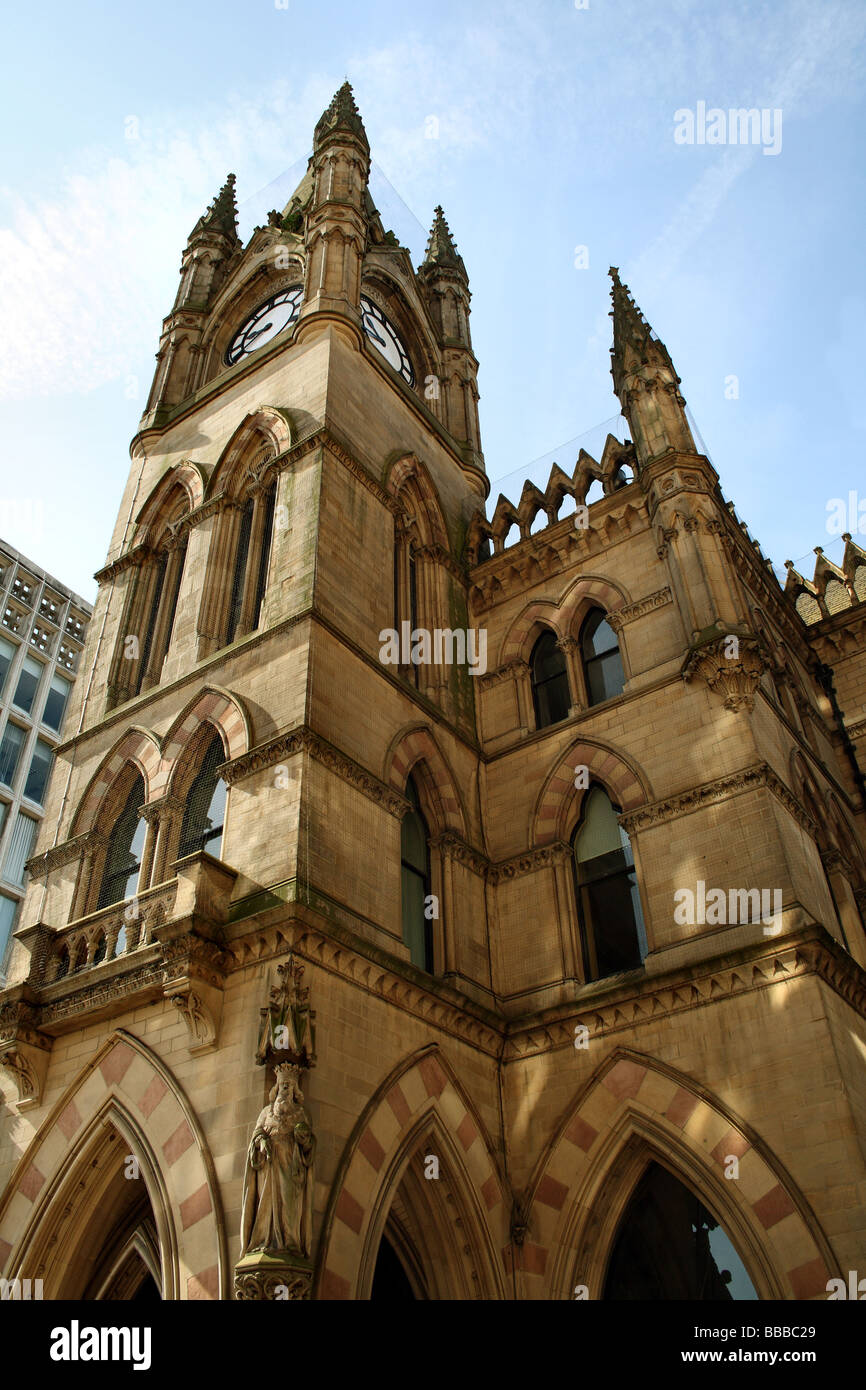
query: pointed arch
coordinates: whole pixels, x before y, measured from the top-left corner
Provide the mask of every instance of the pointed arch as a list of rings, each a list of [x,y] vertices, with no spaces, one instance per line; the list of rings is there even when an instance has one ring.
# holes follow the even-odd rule
[[[383,484],[401,511],[414,525],[417,541],[420,546],[440,546],[446,551],[450,550],[448,535],[437,491],[426,467],[415,454],[406,454],[399,457],[385,467]]]
[[[575,787],[575,769],[582,766],[589,769],[588,778],[602,784],[624,813],[655,799],[648,777],[640,766],[606,744],[593,740],[582,738],[575,741],[563,755],[559,756],[553,769],[546,779],[536,802],[530,825],[530,843],[534,846],[568,840],[571,827],[577,818],[585,791]]]
[[[509,1212],[504,1185],[484,1124],[438,1045],[432,1044],[409,1056],[385,1078],[366,1106],[348,1140],[335,1177],[319,1243],[315,1296],[329,1301],[368,1297],[373,1264],[391,1203],[407,1165],[421,1140],[430,1135],[440,1145],[460,1206],[461,1228],[481,1290],[477,1297],[505,1298],[504,1269],[499,1253]]]
[[[617,1048],[596,1069],[576,1101],[569,1106],[539,1162],[527,1192],[532,1238],[537,1244],[535,1267],[544,1271],[545,1291],[538,1296],[556,1299],[572,1298],[575,1284],[586,1284],[591,1299],[601,1298],[607,1263],[631,1194],[650,1158],[655,1158],[695,1191],[730,1233],[762,1299],[804,1299],[826,1297],[826,1284],[837,1264],[826,1235],[803,1193],[757,1133],[714,1095],[689,1076],[644,1054]],[[723,1171],[733,1156],[748,1173],[748,1181],[726,1182]]]
[[[421,789],[435,822],[431,827],[437,834],[449,829],[465,838],[467,833],[467,821],[457,782],[429,727],[419,724],[400,731],[389,747],[384,763],[383,780],[400,792],[404,791],[409,774],[420,770]]]
[[[262,405],[247,415],[234,432],[219,458],[209,482],[207,491],[209,498],[222,491],[231,497],[238,499],[253,479],[262,475],[269,463],[291,448],[293,440],[290,420],[287,412],[273,406]]]
[[[504,637],[497,663],[501,667],[513,661],[526,660],[541,625],[550,626],[563,639],[576,634],[575,628],[584,612],[596,605],[609,613],[630,602],[629,594],[619,583],[598,575],[584,575],[569,586],[558,602],[551,599],[537,599],[530,602],[513,620]]]
[[[121,1135],[142,1167],[160,1238],[165,1298],[185,1299],[227,1299],[229,1274],[225,1234],[215,1167],[203,1130],[183,1089],[168,1067],[139,1038],[118,1029],[89,1061],[53,1107],[16,1166],[0,1204],[0,1265],[6,1277],[31,1276],[31,1270],[44,1264],[47,1296],[53,1297],[51,1280],[62,1278],[62,1270],[52,1271],[49,1253],[69,1213],[76,1176],[88,1164],[109,1124]]]
[[[202,469],[190,460],[184,460],[168,469],[154,487],[136,516],[135,544],[154,545],[169,525],[202,504],[205,493],[205,481]]]
[[[105,819],[105,812],[124,766],[130,764],[142,775],[145,788],[145,801],[149,801],[160,794],[161,750],[159,741],[152,732],[139,726],[133,726],[122,734],[110,752],[105,756],[86,789],[73,822],[72,835],[78,835],[95,828]]]
[[[248,751],[253,744],[249,716],[241,699],[225,688],[207,685],[191,700],[175,720],[165,737],[162,777],[161,794],[173,783],[178,762],[190,742],[195,739],[202,723],[211,724],[220,733],[226,752],[226,761],[231,761]]]

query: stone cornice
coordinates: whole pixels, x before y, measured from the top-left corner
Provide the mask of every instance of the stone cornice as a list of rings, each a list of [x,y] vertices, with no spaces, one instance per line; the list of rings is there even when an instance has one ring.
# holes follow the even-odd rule
[[[567,862],[572,856],[571,846],[563,842],[554,842],[490,865],[487,878],[493,885],[527,874],[534,873],[559,863]]]
[[[93,829],[58,844],[28,860],[25,867],[33,879],[40,880],[58,868],[81,857],[86,851],[107,844],[109,839]]]
[[[395,817],[402,818],[410,804],[405,797],[331,744],[306,725],[299,725],[255,748],[222,766],[221,773],[230,786],[266,768],[278,765],[300,752],[306,752]]]
[[[819,976],[861,1016],[866,1015],[866,973],[818,924],[812,924],[777,942],[761,942],[754,948],[696,966],[682,967],[665,977],[645,977],[613,989],[597,1001],[544,1012],[528,1025],[524,1019],[510,1023],[503,1056],[506,1062],[575,1046],[576,1028],[585,1027],[590,1048],[594,1039],[639,1027],[647,1021],[656,1027],[662,1016],[669,1016],[808,975]]]
[[[814,838],[817,833],[817,828],[801,804],[782,780],[767,763],[759,763],[726,776],[656,801],[619,817],[620,823],[629,835],[642,831],[742,793],[765,787],[779,800],[804,829]]]

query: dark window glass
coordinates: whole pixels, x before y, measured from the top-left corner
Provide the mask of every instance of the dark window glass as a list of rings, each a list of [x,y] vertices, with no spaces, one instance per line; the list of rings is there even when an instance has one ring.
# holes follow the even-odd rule
[[[233,642],[237,633],[237,629],[240,618],[250,541],[254,502],[252,498],[248,498],[242,509],[234,568],[227,634],[227,643]]]
[[[564,653],[557,646],[555,634],[547,630],[539,637],[533,649],[530,664],[536,727],[540,729],[565,719],[568,715],[570,704],[569,684]]]
[[[57,732],[61,729],[62,723],[71,689],[71,683],[59,675],[55,675],[52,679],[46,699],[42,720],[45,725]]]
[[[272,484],[265,495],[262,541],[253,614],[252,629],[257,629],[260,622],[261,610],[266,590],[272,539],[276,494],[276,484]]]
[[[167,553],[163,552],[159,557],[157,563],[156,581],[141,653],[136,683],[136,693],[140,692],[149,662],[164,584],[167,565]]]
[[[27,776],[24,789],[24,796],[37,803],[42,804],[52,761],[52,749],[48,743],[41,739],[37,739]]]
[[[227,789],[226,784],[217,772],[217,768],[227,760],[220,735],[215,734],[208,746],[200,769],[189,790],[182,828],[178,857],[205,851],[219,859],[221,852]]]
[[[167,652],[171,642],[176,614],[178,599],[183,577],[186,559],[186,546],[180,552],[180,560],[177,568],[172,590],[168,597],[167,621],[165,629],[165,652]]]
[[[8,721],[0,746],[0,782],[11,787],[14,782],[21,753],[25,740],[25,730]]]
[[[612,1301],[757,1301],[758,1294],[744,1264],[726,1232],[699,1198],[669,1171],[653,1161],[641,1179],[625,1211],[607,1270],[603,1298]]]
[[[13,701],[16,707],[29,714],[32,709],[35,697],[44,668],[42,663],[28,656],[24,661],[20,670]]]
[[[433,971],[432,924],[425,912],[427,898],[430,892],[428,832],[420,810],[417,791],[411,777],[406,788],[407,799],[412,803],[412,808],[403,818],[401,830],[401,875],[403,936],[413,963],[429,973]]]
[[[587,793],[580,822],[573,837],[574,863],[580,927],[587,978],[597,979],[639,967],[647,953],[646,937],[629,838],[618,822],[615,809],[602,787],[592,786]]]
[[[0,695],[2,693],[8,673],[15,655],[16,649],[14,645],[4,639],[0,638]]]
[[[18,901],[0,893],[0,965],[2,963],[13,928],[18,907]]]
[[[624,674],[616,635],[601,610],[595,609],[588,615],[582,630],[581,643],[583,660],[590,706],[615,697],[622,693],[624,685]]]
[[[99,909],[124,900],[136,893],[142,852],[146,831],[146,823],[138,814],[139,807],[143,804],[145,795],[143,780],[140,775],[135,779],[123,809],[115,823],[111,834],[103,877],[97,905]]]

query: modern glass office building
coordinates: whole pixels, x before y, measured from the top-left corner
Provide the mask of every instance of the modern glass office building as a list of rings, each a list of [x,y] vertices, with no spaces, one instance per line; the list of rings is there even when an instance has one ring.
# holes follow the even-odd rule
[[[45,791],[73,685],[92,606],[4,542],[0,540],[0,979],[26,880],[26,862],[32,853],[43,811]]]

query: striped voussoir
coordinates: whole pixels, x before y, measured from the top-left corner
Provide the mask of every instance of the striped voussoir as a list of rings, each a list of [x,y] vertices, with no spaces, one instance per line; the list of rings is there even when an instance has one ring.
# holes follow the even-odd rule
[[[707,1170],[716,1180],[736,1171],[730,1161],[738,1159],[738,1177],[729,1176],[724,1189],[731,1203],[771,1260],[782,1297],[800,1299],[824,1298],[831,1269],[816,1237],[819,1227],[803,1196],[784,1182],[763,1152],[722,1107],[694,1089],[688,1079],[639,1056],[616,1053],[602,1065],[574,1111],[567,1116],[549,1150],[532,1190],[530,1229],[545,1258],[535,1254],[536,1270],[523,1269],[542,1278],[547,1270],[549,1282],[539,1296],[552,1299],[572,1298],[574,1285],[584,1282],[577,1232],[581,1216],[598,1198],[606,1171],[613,1168],[631,1134],[652,1132],[654,1148],[668,1155],[674,1171]]]
[[[358,1297],[358,1281],[373,1212],[379,1206],[383,1185],[398,1166],[395,1161],[422,1117],[432,1113],[453,1140],[452,1153],[457,1155],[461,1171],[453,1175],[474,1190],[478,1207],[490,1225],[502,1226],[503,1195],[489,1145],[452,1074],[435,1050],[427,1053],[390,1083],[384,1085],[361,1130],[350,1142],[348,1161],[339,1190],[332,1207],[333,1218],[324,1230],[318,1298],[329,1300],[349,1300]]]
[[[161,1215],[173,1233],[169,1245],[178,1252],[170,1296],[181,1300],[228,1298],[226,1255],[220,1234],[221,1216],[215,1169],[202,1131],[180,1086],[159,1058],[133,1035],[120,1031],[112,1035],[57,1102],[19,1163],[5,1195],[0,1218],[0,1268],[4,1273],[25,1267],[30,1232],[37,1234],[42,1221],[51,1220],[67,1174],[87,1151],[90,1140],[98,1135],[106,1121],[113,1122],[135,1155],[137,1135],[143,1139],[138,1157],[145,1168],[144,1151],[152,1155],[158,1170],[163,1200]]]
[[[99,811],[105,796],[127,763],[133,763],[142,775],[145,788],[145,802],[159,795],[161,756],[159,745],[154,735],[144,729],[132,728],[127,731],[107,756],[91,781],[79,808],[75,822],[75,833],[80,834],[94,828],[99,818]]]
[[[173,724],[166,737],[161,770],[161,784],[157,795],[165,794],[179,756],[204,723],[209,723],[220,731],[226,752],[226,761],[231,761],[249,750],[250,744],[248,721],[240,702],[226,690],[207,688],[202,691]]]
[[[520,659],[528,660],[532,637],[536,635],[539,624],[549,627],[560,637],[570,636],[576,613],[589,604],[603,608],[607,612],[619,608],[626,600],[621,590],[610,582],[600,577],[584,576],[569,589],[558,606],[548,602],[532,602],[515,619],[505,638],[498,659],[498,667]]]
[[[453,779],[442,754],[431,733],[425,728],[416,728],[403,735],[392,748],[383,778],[398,791],[404,792],[409,774],[418,763],[422,763],[433,788],[442,823],[436,828],[440,831],[447,829],[466,837],[465,820]]]
[[[569,815],[575,796],[583,794],[575,787],[575,775],[577,767],[588,767],[588,780],[602,783],[615,803],[624,811],[640,806],[651,798],[634,770],[619,756],[603,745],[578,741],[565,753],[543,787],[534,817],[533,843],[539,845],[567,837]]]

